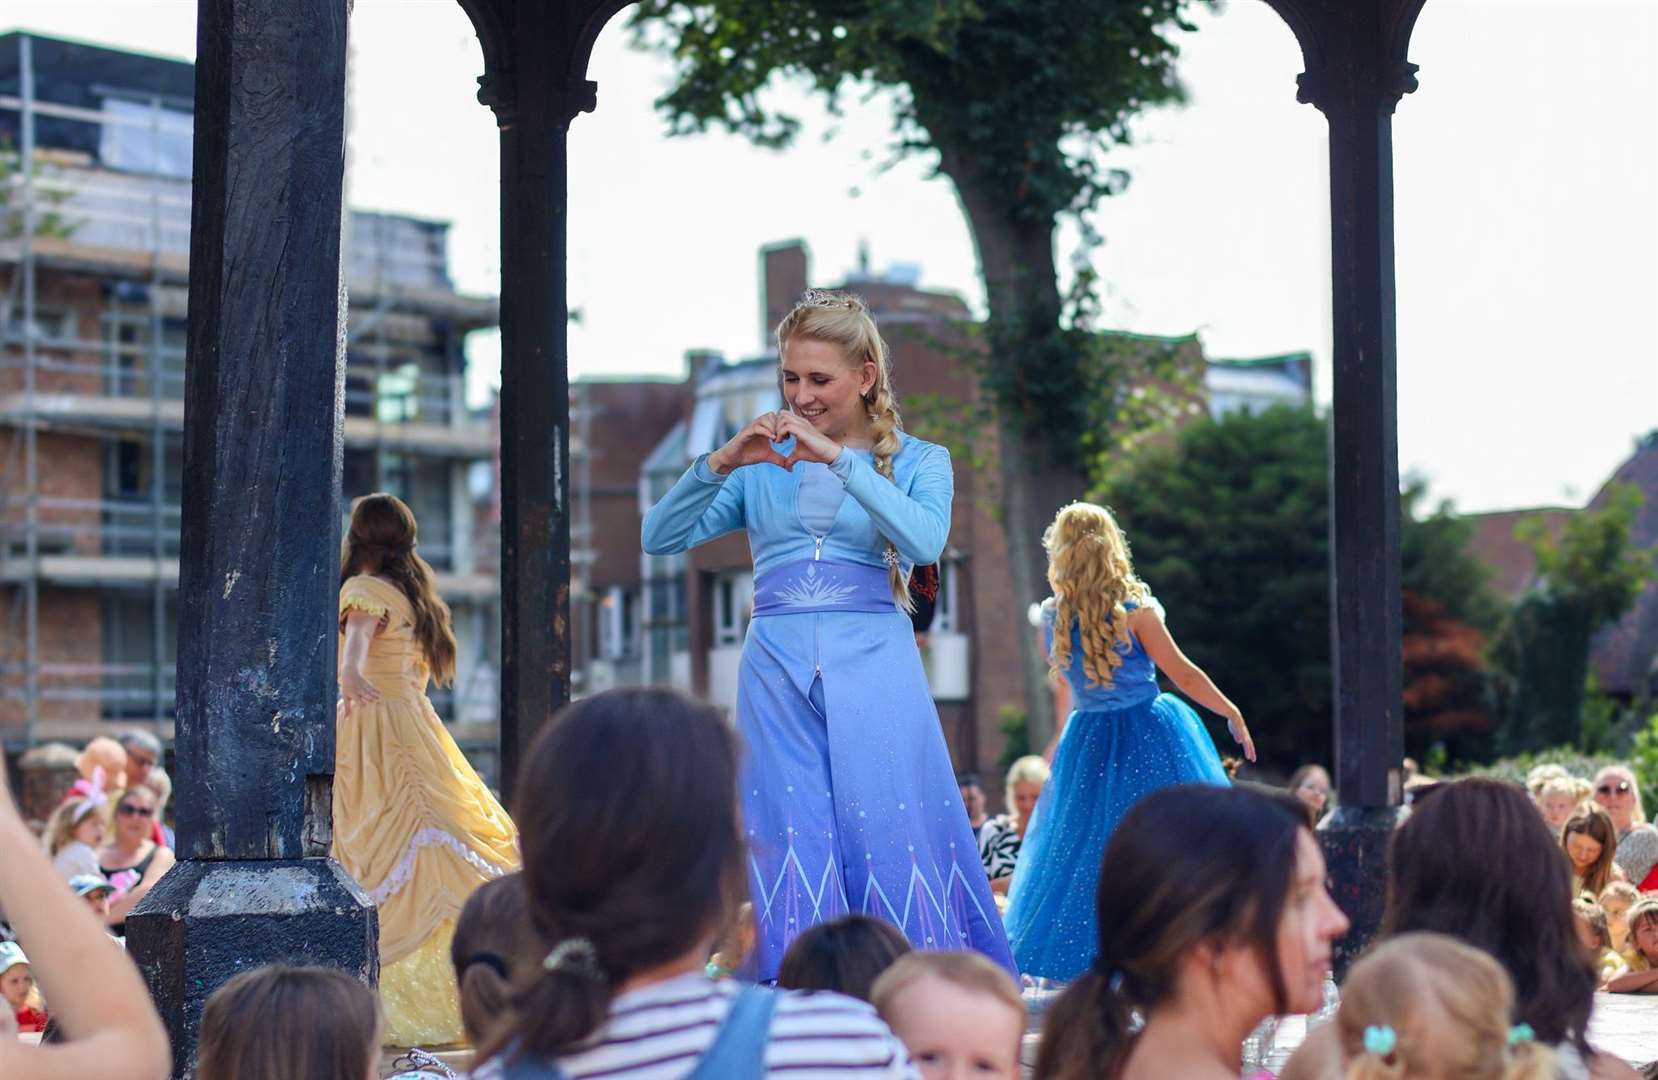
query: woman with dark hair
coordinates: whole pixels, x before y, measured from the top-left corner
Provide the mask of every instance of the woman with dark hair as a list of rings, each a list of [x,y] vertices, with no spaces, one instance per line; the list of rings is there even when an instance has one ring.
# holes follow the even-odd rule
[[[1561,1078],[1619,1080],[1636,1075],[1620,1061],[1590,1049],[1586,1037],[1598,977],[1590,956],[1578,940],[1571,904],[1570,868],[1550,830],[1521,786],[1487,778],[1472,778],[1438,785],[1417,797],[1410,816],[1394,835],[1388,857],[1389,883],[1380,939],[1417,930],[1445,934],[1490,953],[1507,971],[1515,984],[1514,1022],[1529,1025],[1538,1040],[1555,1048]],[[1339,1075],[1339,1055],[1321,1027],[1300,1048],[1282,1076],[1332,1078]],[[1492,852],[1502,852],[1501,867],[1492,871]]]
[[[474,1080],[580,1080],[600,1073],[611,1080],[666,1076],[751,1077],[832,1062],[837,1078],[914,1078],[905,1051],[869,1006],[834,995],[796,995],[704,976],[711,945],[745,892],[745,848],[736,802],[737,738],[720,711],[667,690],[629,689],[596,694],[564,709],[537,737],[520,772],[518,812],[530,919],[549,950],[514,996],[512,1023],[483,1048]],[[619,751],[627,754],[627,768],[615,768]]]
[[[464,757],[425,693],[430,682],[446,685],[454,679],[456,648],[449,608],[438,593],[432,567],[417,553],[417,525],[411,510],[393,495],[373,494],[356,499],[342,547],[339,605],[340,638],[332,854],[377,904],[381,989],[388,1044],[403,1047],[458,1043],[464,1034],[448,957],[454,922],[469,895],[481,884],[516,869],[518,855],[514,824]]]
[[[910,943],[895,926],[873,917],[855,914],[813,926],[796,937],[785,954],[779,971],[778,986],[793,990],[827,990],[868,1001],[874,982],[900,956],[912,951]]]
[[[1569,895],[1573,898],[1586,893],[1591,900],[1596,900],[1609,884],[1624,878],[1615,861],[1617,838],[1613,824],[1606,811],[1589,803],[1576,811],[1562,827],[1561,844],[1571,865],[1571,889]]]
[[[1040,1080],[1164,1080],[1168,1077],[1235,1080],[1241,1070],[1241,1046],[1246,1037],[1267,1015],[1313,1011],[1320,1005],[1333,942],[1345,933],[1349,923],[1324,888],[1324,860],[1300,806],[1290,796],[1200,785],[1180,785],[1148,793],[1124,816],[1105,849],[1096,896],[1097,950],[1088,971],[1067,989],[1049,1012],[1036,1069]]]

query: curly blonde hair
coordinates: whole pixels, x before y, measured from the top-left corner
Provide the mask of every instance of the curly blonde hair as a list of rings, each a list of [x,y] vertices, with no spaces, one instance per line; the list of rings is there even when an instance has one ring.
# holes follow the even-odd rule
[[[1109,509],[1094,504],[1078,502],[1062,507],[1042,537],[1049,559],[1048,579],[1053,592],[1054,636],[1049,662],[1051,672],[1060,676],[1070,667],[1072,656],[1071,623],[1078,624],[1083,651],[1083,671],[1091,684],[1109,688],[1131,641],[1125,601],[1145,602],[1151,593],[1134,574],[1129,545]]]
[[[888,349],[862,299],[849,293],[810,289],[775,328],[780,359],[790,339],[814,340],[839,347],[848,366],[859,370],[866,362],[875,364],[875,383],[862,397],[873,434],[872,450],[876,472],[890,481],[894,479],[893,459],[900,450],[902,423],[893,386]],[[909,575],[902,570],[895,543],[883,536],[882,541],[894,602],[908,614],[915,610],[909,590]]]

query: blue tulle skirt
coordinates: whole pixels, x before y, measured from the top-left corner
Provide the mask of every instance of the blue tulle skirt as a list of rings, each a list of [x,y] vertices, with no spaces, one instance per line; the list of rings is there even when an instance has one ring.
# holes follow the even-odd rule
[[[1213,743],[1194,711],[1178,698],[1164,693],[1150,701],[1116,710],[1072,712],[1056,752],[1051,773],[1033,814],[1011,882],[1006,927],[1018,967],[1025,974],[1063,981],[1074,979],[1090,965],[1097,949],[1096,898],[1103,851],[1119,820],[1141,797],[1160,788],[1182,783],[1230,784]]]

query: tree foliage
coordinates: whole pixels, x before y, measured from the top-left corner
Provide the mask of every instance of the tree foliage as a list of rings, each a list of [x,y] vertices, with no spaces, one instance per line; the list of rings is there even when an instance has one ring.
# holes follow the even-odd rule
[[[1309,410],[1282,407],[1192,423],[1174,441],[1149,449],[1107,483],[1097,496],[1113,507],[1133,546],[1136,569],[1166,606],[1171,631],[1184,650],[1238,703],[1251,723],[1263,766],[1285,772],[1305,761],[1330,762],[1332,730],[1327,424]],[[1402,493],[1401,550],[1405,608],[1405,683],[1407,744],[1419,754],[1435,736],[1487,727],[1483,632],[1495,611],[1480,565],[1465,550],[1470,528],[1443,506],[1424,514],[1418,482]]]
[[[975,241],[989,308],[979,379],[995,410],[1002,501],[1016,597],[1022,606],[1039,598],[1041,554],[1037,538],[1057,507],[1084,490],[1102,409],[1109,428],[1133,417],[1124,393],[1133,376],[1092,329],[1097,310],[1095,271],[1083,258],[1070,293],[1062,296],[1054,251],[1055,226],[1067,214],[1081,225],[1086,255],[1100,240],[1086,217],[1104,196],[1124,190],[1128,174],[1107,164],[1107,150],[1130,141],[1132,120],[1142,109],[1181,102],[1175,32],[1193,29],[1184,13],[1211,0],[642,0],[631,21],[636,41],[672,56],[675,82],[657,103],[676,134],[722,128],[769,147],[785,147],[802,131],[799,118],[776,106],[769,91],[784,81],[806,84],[837,110],[849,94],[884,93],[893,110],[892,160],[921,154],[953,182]],[[1032,642],[1021,642],[1031,716],[1043,716],[1042,664]]]
[[[1573,516],[1558,539],[1551,538],[1540,519],[1527,519],[1515,533],[1531,547],[1536,561],[1539,586],[1518,603],[1501,629],[1492,655],[1501,672],[1502,747],[1510,753],[1579,742],[1593,636],[1605,625],[1621,617],[1634,604],[1652,571],[1653,553],[1634,548],[1631,538],[1635,517],[1645,498],[1634,485],[1620,484],[1612,487],[1602,508]]]

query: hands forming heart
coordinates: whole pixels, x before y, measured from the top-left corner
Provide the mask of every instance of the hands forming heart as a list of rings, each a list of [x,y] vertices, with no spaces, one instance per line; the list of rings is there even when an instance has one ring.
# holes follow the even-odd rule
[[[768,462],[789,470],[798,461],[832,462],[841,450],[840,444],[824,435],[803,418],[787,412],[772,412],[760,415],[708,458],[708,465],[716,474],[723,475],[738,467]],[[795,439],[795,445],[787,455],[780,453],[776,444]]]

